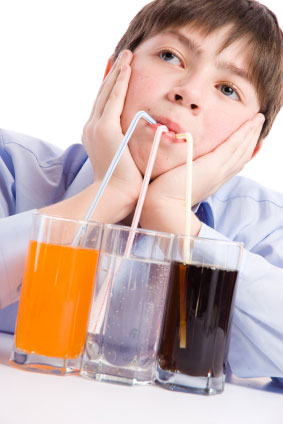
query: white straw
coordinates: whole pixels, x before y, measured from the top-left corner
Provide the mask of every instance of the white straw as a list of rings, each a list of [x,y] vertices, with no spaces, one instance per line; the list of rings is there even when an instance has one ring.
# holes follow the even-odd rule
[[[188,236],[192,235],[191,234],[191,219],[192,197],[192,172],[193,150],[193,139],[191,133],[185,133],[181,134],[177,134],[175,138],[182,139],[186,139],[187,145],[187,153],[186,162],[187,166],[186,179],[186,210],[185,215],[186,213],[185,226],[185,236],[183,258],[185,264],[190,263],[190,240]]]
[[[184,264],[188,264],[191,262],[190,253],[190,245],[191,225],[191,218],[192,196],[192,171],[193,149],[193,139],[190,133],[185,133],[183,134],[177,134],[175,138],[185,139],[187,143],[186,168],[186,199],[185,222],[185,235],[183,249],[183,260]],[[186,271],[183,267],[180,270],[180,314],[179,337],[179,347],[184,350],[187,346],[186,309],[187,296],[186,295],[187,287],[184,274]]]

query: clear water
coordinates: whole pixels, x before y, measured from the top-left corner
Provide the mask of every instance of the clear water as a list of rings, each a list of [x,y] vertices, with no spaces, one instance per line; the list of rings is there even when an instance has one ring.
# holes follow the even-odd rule
[[[149,262],[133,259],[123,259],[107,255],[102,255],[98,271],[93,306],[86,343],[86,349],[83,368],[85,373],[95,378],[100,375],[99,379],[111,380],[110,376],[129,380],[128,383],[147,381],[151,380],[160,330],[169,273],[169,264],[158,262]],[[102,305],[101,298],[105,298],[104,309]],[[109,281],[109,288],[105,292],[105,288]],[[96,324],[98,315],[100,324]],[[100,296],[103,291],[104,296]]]

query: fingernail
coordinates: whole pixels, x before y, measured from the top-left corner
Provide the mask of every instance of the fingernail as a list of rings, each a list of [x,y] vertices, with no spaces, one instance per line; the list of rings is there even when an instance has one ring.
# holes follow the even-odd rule
[[[124,58],[125,57],[126,51],[124,50],[122,51],[121,51],[119,55],[119,59]]]
[[[263,124],[265,120],[265,116],[261,113],[257,115],[257,119],[255,120],[259,123],[257,124]]]

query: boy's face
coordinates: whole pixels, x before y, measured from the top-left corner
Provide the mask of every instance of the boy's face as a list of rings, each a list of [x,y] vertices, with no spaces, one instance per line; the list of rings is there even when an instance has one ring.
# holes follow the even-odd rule
[[[223,51],[219,52],[226,38],[229,27],[224,27],[206,36],[188,26],[175,30],[168,30],[141,43],[135,51],[132,63],[132,74],[121,120],[122,129],[125,133],[135,113],[140,110],[145,110],[160,123],[166,125],[172,132],[163,135],[160,145],[152,177],[154,178],[169,170],[185,163],[186,153],[186,143],[175,138],[174,133],[187,131],[192,134],[194,141],[194,159],[212,151],[224,141],[246,121],[252,118],[259,110],[259,103],[255,87],[246,77],[247,67],[245,59],[246,43],[242,40],[235,42]],[[129,147],[132,155],[140,171],[144,173],[156,128],[141,120],[130,141]]]

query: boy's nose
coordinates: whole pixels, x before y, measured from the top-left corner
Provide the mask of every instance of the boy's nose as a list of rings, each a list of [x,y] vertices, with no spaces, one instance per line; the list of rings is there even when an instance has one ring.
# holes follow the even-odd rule
[[[177,103],[191,110],[193,115],[198,115],[201,111],[201,96],[202,88],[197,84],[193,84],[191,80],[191,83],[185,82],[182,84],[177,85],[168,92],[168,97],[171,102]]]
[[[182,96],[178,94],[175,94],[175,101],[177,101],[181,103],[181,102],[184,103],[184,100]],[[186,107],[188,107],[192,110],[200,109],[199,108],[199,106],[197,104],[193,103],[190,104]]]

